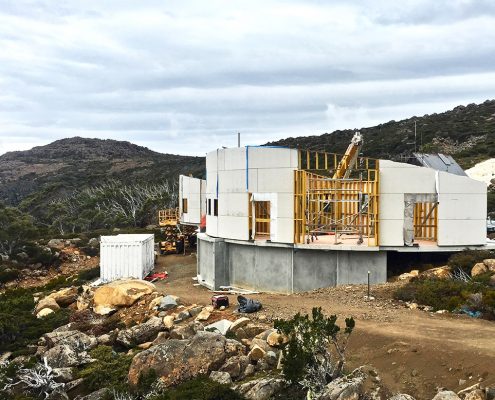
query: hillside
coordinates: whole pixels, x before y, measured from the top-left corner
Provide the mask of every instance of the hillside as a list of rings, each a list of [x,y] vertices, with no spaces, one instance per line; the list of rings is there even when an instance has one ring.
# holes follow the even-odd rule
[[[48,145],[34,148],[30,150],[11,152],[0,156],[0,202],[16,206],[24,202],[24,208],[31,212],[44,207],[50,200],[77,189],[97,185],[109,180],[115,180],[127,183],[135,182],[146,183],[154,183],[176,178],[180,174],[190,174],[201,177],[204,172],[204,158],[157,153],[146,148],[124,141],[92,139],[75,137],[56,141]]]
[[[437,114],[425,115],[421,117],[413,117],[399,121],[391,121],[372,127],[359,129],[364,136],[365,143],[363,149],[363,154],[370,157],[397,160],[411,155],[414,150],[414,120],[417,125],[417,148],[427,152],[441,152],[452,154],[462,167],[466,169],[471,167],[478,162],[495,157],[495,100],[488,100],[483,103],[456,107],[452,110]],[[314,136],[292,137],[268,143],[268,145],[278,145],[339,153],[344,153],[355,130],[336,130],[335,132]]]

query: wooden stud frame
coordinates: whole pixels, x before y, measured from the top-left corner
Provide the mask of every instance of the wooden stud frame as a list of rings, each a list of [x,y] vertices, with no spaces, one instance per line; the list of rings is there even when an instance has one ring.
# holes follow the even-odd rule
[[[349,179],[332,179],[333,172],[338,165],[339,159],[337,154],[305,151],[299,151],[299,170],[294,171],[294,243],[310,243],[315,236],[333,234],[336,242],[344,235],[356,235],[369,246],[379,246],[379,159],[359,158]]]

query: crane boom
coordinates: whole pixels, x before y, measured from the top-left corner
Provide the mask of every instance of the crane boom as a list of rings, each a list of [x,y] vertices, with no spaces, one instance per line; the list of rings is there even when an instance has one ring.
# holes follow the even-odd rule
[[[356,163],[358,156],[363,144],[363,139],[359,131],[356,131],[345,153],[339,163],[333,175],[333,179],[337,179],[348,178],[354,167]]]

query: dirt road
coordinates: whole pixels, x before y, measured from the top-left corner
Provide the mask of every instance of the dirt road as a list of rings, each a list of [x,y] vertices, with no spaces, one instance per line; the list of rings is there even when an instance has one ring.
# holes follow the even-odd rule
[[[266,316],[268,321],[278,318],[288,318],[298,312],[309,313],[313,307],[321,307],[328,314],[336,314],[342,319],[352,315],[356,320],[356,329],[352,336],[348,352],[348,369],[370,363],[379,370],[382,381],[393,392],[406,392],[420,399],[431,399],[440,386],[456,391],[479,382],[485,385],[495,385],[495,322],[473,319],[466,316],[430,313],[418,310],[411,310],[393,300],[391,295],[398,283],[389,283],[372,287],[373,302],[365,300],[366,286],[360,285],[325,289],[290,295],[264,293],[251,296],[263,302],[263,310],[250,318],[255,319],[262,315]],[[188,303],[209,304],[212,293],[204,287],[193,285],[193,278],[196,274],[196,259],[194,255],[170,255],[159,258],[157,270],[167,270],[170,278],[157,284],[158,288],[164,292],[179,296]],[[230,296],[231,305],[236,306],[236,296]]]

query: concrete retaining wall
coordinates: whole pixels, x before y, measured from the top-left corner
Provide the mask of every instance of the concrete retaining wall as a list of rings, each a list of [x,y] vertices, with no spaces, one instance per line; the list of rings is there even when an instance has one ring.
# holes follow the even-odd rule
[[[372,283],[382,283],[386,281],[386,252],[370,251],[354,251],[296,249],[289,245],[278,245],[266,243],[259,244],[251,242],[241,243],[203,236],[198,237],[198,275],[201,283],[207,287],[217,289],[221,286],[229,285],[249,289],[273,292],[290,293],[343,284],[367,283],[367,272],[371,272],[370,278]]]

